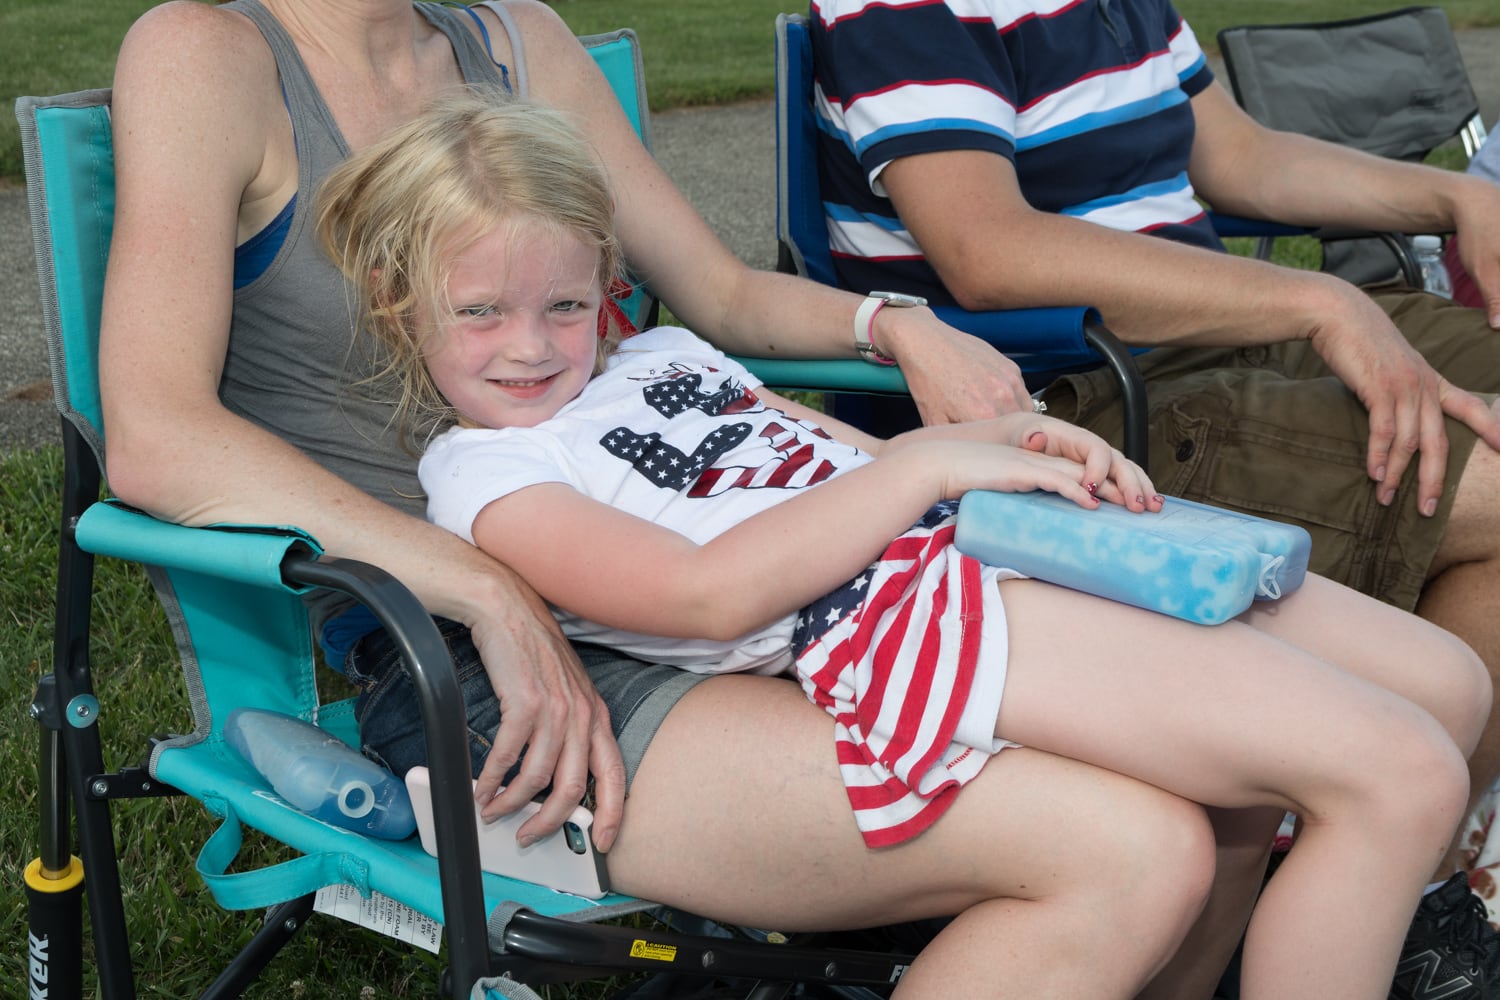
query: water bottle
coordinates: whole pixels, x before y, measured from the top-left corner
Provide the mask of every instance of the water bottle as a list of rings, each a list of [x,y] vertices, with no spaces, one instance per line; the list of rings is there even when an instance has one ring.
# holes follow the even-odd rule
[[[1424,290],[1451,300],[1453,294],[1452,282],[1442,256],[1443,249],[1441,237],[1434,235],[1416,235],[1411,237],[1411,243],[1416,261],[1420,269]]]
[[[1219,624],[1246,610],[1254,600],[1274,600],[1297,589],[1305,579],[1312,539],[1302,528],[1171,497],[1160,512],[1133,513],[1109,502],[1091,510],[1048,492],[1010,493],[975,490],[965,494],[960,503],[953,545],[961,552],[992,565],[1007,567],[1038,579],[1201,624]]]
[[[257,709],[236,708],[223,725],[225,738],[244,760],[269,782],[278,796],[297,809],[330,824],[383,839],[398,840],[409,837],[417,826],[407,787],[389,771],[355,751],[344,742],[312,724],[291,716]]]

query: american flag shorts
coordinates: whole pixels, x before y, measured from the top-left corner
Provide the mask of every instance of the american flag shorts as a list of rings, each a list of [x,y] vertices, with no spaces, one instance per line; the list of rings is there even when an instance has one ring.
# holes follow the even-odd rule
[[[867,571],[800,611],[792,640],[796,672],[806,694],[835,719],[837,758],[857,825],[867,845],[877,847],[899,844],[923,832],[948,808],[960,787],[977,775],[988,758],[1013,743],[993,737],[1007,664],[1007,632],[997,582],[1020,575],[1008,569],[986,566],[952,547],[956,503],[946,502],[931,508],[918,524],[895,540]]]

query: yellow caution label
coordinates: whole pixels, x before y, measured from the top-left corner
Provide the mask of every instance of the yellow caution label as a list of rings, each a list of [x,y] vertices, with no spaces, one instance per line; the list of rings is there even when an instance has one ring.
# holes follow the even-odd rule
[[[677,952],[677,946],[655,943],[637,939],[632,944],[630,951],[630,957],[635,958],[666,962],[674,962]]]

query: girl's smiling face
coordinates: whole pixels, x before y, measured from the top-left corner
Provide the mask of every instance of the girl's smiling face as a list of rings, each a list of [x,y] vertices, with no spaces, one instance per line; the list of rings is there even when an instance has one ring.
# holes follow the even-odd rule
[[[598,353],[597,319],[602,300],[598,250],[586,246],[572,233],[547,226],[535,220],[523,219],[496,227],[459,251],[446,284],[446,301],[440,304],[437,327],[424,339],[424,358],[433,382],[457,411],[464,424],[496,428],[533,426],[553,416],[580,393],[594,373]]]

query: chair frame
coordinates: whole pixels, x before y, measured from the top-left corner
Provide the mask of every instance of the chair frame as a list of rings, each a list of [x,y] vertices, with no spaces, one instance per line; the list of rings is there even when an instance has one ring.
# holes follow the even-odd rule
[[[82,906],[85,882],[99,992],[107,1000],[130,1000],[136,995],[112,805],[136,798],[185,794],[155,773],[160,749],[153,740],[150,765],[109,769],[105,764],[89,653],[94,559],[102,555],[151,562],[153,572],[229,573],[237,583],[282,592],[297,605],[308,588],[327,588],[350,595],[371,609],[398,645],[418,699],[433,780],[438,859],[428,859],[436,877],[449,950],[443,993],[461,999],[503,974],[541,985],[630,972],[727,977],[755,983],[752,996],[786,996],[794,983],[838,991],[838,996],[882,996],[912,961],[908,956],[610,926],[545,915],[522,903],[489,907],[485,891],[497,877],[480,874],[477,834],[472,818],[468,751],[462,733],[463,703],[452,660],[433,621],[407,587],[376,566],[323,555],[315,540],[294,529],[263,526],[193,528],[162,522],[99,495],[104,482],[102,421],[95,373],[100,304],[113,212],[113,167],[108,124],[108,90],[17,101],[42,302],[65,456],[53,663],[35,689],[30,711],[38,726],[38,856],[26,870],[32,986],[55,1000],[82,1000]],[[206,998],[238,997],[309,919],[314,897],[305,893],[268,904],[263,926],[202,995]],[[255,567],[230,566],[221,553],[255,545]],[[638,42],[627,32],[636,74],[640,72]],[[629,900],[604,916],[651,905]]]

